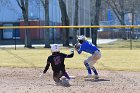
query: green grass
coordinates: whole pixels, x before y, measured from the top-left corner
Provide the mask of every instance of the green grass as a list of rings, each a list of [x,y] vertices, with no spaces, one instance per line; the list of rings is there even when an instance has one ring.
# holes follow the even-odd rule
[[[0,58],[0,66],[3,67],[38,67],[43,67],[47,64],[46,63],[47,58],[51,53],[50,49],[46,49],[42,48],[38,49],[24,49],[20,48],[16,50],[12,49],[1,49]],[[140,50],[118,50],[120,49],[114,50],[106,50],[102,49],[101,51],[102,53],[102,57],[95,66],[97,69],[108,70],[119,70],[136,71],[140,71]],[[75,54],[73,58],[65,60],[66,68],[78,68],[85,69],[84,64],[83,66],[83,61],[90,55],[83,52],[81,55],[78,55],[75,51]],[[64,48],[60,50],[62,51],[60,52],[69,53],[70,53],[70,49],[68,48]]]
[[[108,48],[113,49],[119,49],[117,48],[122,49],[130,49],[130,44],[131,46],[130,40],[120,40],[122,39],[118,40],[114,42],[107,44],[99,44],[98,46],[102,48],[105,48],[110,49]],[[132,49],[139,49],[140,47],[140,40],[132,40]]]

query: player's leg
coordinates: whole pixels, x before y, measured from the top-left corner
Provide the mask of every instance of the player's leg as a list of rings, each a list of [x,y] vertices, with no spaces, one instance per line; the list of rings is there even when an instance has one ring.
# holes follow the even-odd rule
[[[95,67],[94,66],[91,68],[95,75],[98,75],[98,73]]]
[[[64,70],[63,74],[69,81],[70,79],[70,78],[67,72],[65,71]]]
[[[99,51],[94,51],[96,52],[92,55],[93,57],[93,61],[94,59],[96,63],[98,59],[99,60],[101,57],[101,52]]]
[[[94,53],[91,57],[92,60],[91,60],[89,64],[91,69],[94,73],[96,79],[97,78],[98,79],[99,78],[98,73],[96,69],[93,65],[101,58],[101,53],[98,51]]]
[[[93,65],[94,65],[95,62],[96,64],[96,60],[93,60],[89,62],[89,65],[91,69],[94,73],[94,75],[98,75],[98,73],[96,69]]]
[[[65,86],[70,86],[69,80],[71,79],[66,71],[63,72],[63,76],[67,77],[66,78],[62,78],[62,82],[64,85]]]
[[[91,69],[94,73],[94,78],[97,79],[99,78],[98,73],[96,69],[93,65],[93,64],[97,62],[93,61],[91,61],[90,63],[90,67]]]
[[[53,78],[56,83],[61,83],[61,80],[60,79],[63,75],[62,71],[61,71],[57,73],[54,72],[53,74]]]
[[[84,61],[84,64],[88,72],[88,75],[92,75],[92,74],[89,63],[88,62],[89,57],[88,59]]]

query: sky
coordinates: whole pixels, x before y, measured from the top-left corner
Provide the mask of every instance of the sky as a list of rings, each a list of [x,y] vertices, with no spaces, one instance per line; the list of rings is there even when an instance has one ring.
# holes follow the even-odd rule
[[[2,0],[3,4],[2,2],[2,5],[0,5],[0,21],[3,22],[13,22],[20,21],[17,19],[22,18],[22,12],[16,1],[17,0]],[[33,0],[31,0],[30,4],[29,5],[29,17],[38,18],[42,20],[44,19],[44,9],[41,3],[39,3],[41,2],[37,3]],[[49,5],[49,15],[50,21],[57,22],[61,22],[61,15],[59,6],[58,1],[59,0],[50,0]]]

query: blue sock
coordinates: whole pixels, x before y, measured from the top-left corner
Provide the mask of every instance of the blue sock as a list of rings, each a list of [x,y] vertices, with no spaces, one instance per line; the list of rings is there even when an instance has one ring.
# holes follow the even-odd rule
[[[94,67],[92,68],[91,68],[95,75],[98,75],[97,71]]]
[[[88,74],[92,74],[90,67],[88,63],[85,63],[85,65],[88,71]]]

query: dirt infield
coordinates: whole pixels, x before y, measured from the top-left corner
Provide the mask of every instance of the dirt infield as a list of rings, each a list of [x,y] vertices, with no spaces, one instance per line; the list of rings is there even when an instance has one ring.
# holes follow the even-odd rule
[[[100,77],[100,79],[98,80],[88,79],[84,79],[82,76],[86,74],[86,72],[85,70],[75,69],[69,69],[67,70],[70,75],[73,75],[78,77],[70,81],[71,86],[68,87],[64,86],[56,86],[52,78],[52,73],[51,69],[46,73],[46,77],[41,79],[39,79],[39,75],[40,75],[43,69],[44,68],[6,68],[1,67],[0,70],[0,93],[140,93],[140,72],[136,72],[118,71],[107,71],[101,70],[99,71]]]

